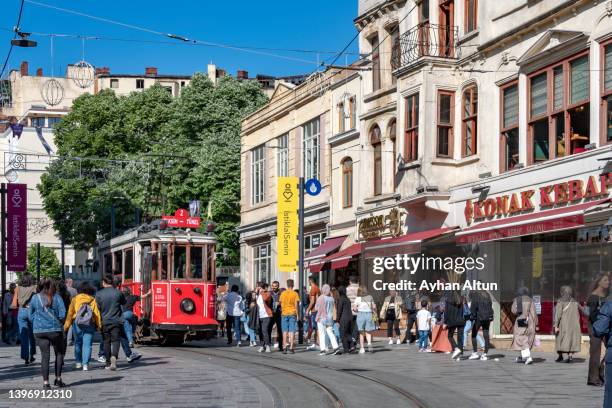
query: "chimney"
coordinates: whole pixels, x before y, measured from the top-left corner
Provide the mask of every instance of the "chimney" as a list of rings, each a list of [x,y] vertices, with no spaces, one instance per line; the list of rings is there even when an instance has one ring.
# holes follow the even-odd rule
[[[157,76],[158,72],[157,68],[155,67],[146,67],[145,70],[145,76]]]
[[[23,76],[28,76],[28,62],[26,61],[22,61],[20,67],[20,75]]]
[[[240,80],[244,80],[248,79],[248,71],[242,70],[238,70],[237,73],[237,79]]]
[[[41,77],[43,76],[43,70],[42,68],[38,68],[36,72],[36,76]]]
[[[108,67],[99,67],[95,69],[95,74],[98,75],[109,75],[110,73],[110,68]]]

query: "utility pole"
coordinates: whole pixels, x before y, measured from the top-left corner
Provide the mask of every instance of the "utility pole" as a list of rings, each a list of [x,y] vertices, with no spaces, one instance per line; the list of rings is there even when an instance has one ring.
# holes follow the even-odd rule
[[[36,281],[39,282],[40,280],[40,269],[41,265],[40,258],[40,243],[37,243],[36,246]]]
[[[1,284],[2,297],[1,295],[2,304],[3,306],[6,293],[5,291],[6,287],[6,220],[7,216],[6,211],[6,196],[7,190],[6,183],[1,183],[0,188],[0,239],[1,259],[0,266]],[[2,339],[6,339],[6,318],[4,314],[2,314]]]
[[[299,248],[298,257],[298,278],[300,294],[303,300],[306,293],[306,287],[304,284],[304,200],[305,189],[304,182],[304,178],[303,176],[299,178],[298,190],[299,192],[299,199],[298,218],[299,222],[298,241]],[[303,345],[303,330],[299,330],[298,337],[298,343]]]
[[[62,280],[66,281],[65,280],[65,246],[63,238],[61,240],[61,272]]]

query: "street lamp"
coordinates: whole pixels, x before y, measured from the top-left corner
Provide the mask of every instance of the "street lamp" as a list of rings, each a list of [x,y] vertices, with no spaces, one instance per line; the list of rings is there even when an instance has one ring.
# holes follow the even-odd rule
[[[11,44],[14,46],[26,48],[30,48],[35,47],[37,46],[37,42],[32,40],[29,40],[30,33],[20,32],[21,31],[16,31],[17,36],[19,36],[19,38],[15,38],[11,40]]]

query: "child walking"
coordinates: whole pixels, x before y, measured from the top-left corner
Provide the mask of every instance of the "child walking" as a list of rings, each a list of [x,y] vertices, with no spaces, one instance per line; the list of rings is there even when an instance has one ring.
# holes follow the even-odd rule
[[[428,348],[428,343],[430,328],[431,320],[432,316],[428,309],[428,302],[425,300],[421,300],[421,310],[418,311],[417,316],[417,324],[419,336],[419,352],[431,352]]]

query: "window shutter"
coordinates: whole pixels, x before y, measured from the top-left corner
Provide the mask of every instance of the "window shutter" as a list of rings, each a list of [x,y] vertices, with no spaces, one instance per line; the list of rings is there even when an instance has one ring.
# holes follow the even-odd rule
[[[548,113],[547,112],[547,76],[545,73],[534,77],[531,80],[531,116],[533,117]]]
[[[570,64],[571,68],[571,103],[573,104],[588,99],[589,95],[589,60],[587,56],[584,56],[572,61]]]
[[[504,111],[503,127],[506,128],[518,123],[518,109],[519,105],[518,98],[518,87],[515,85],[505,89],[503,97]]]

